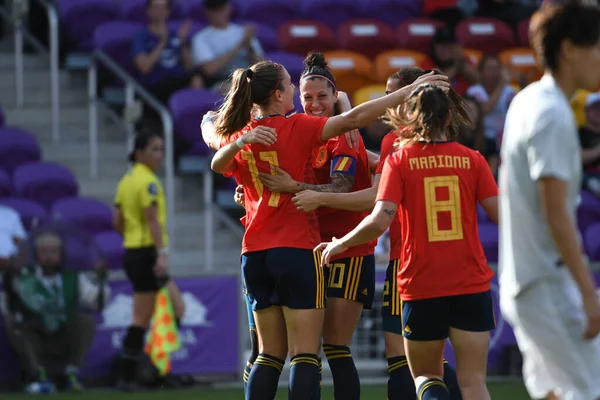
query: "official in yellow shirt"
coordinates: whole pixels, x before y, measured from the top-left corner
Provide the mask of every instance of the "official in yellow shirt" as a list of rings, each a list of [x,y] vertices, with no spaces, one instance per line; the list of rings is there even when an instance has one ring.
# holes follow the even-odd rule
[[[137,365],[143,350],[145,335],[153,315],[157,293],[163,287],[167,285],[178,324],[184,313],[184,304],[180,291],[168,275],[168,237],[166,225],[166,201],[162,184],[155,173],[160,167],[164,157],[164,139],[156,132],[143,132],[136,136],[134,150],[129,156],[133,165],[120,181],[117,188],[115,199],[114,223],[117,230],[123,235],[125,252],[124,267],[134,292],[133,313],[133,321],[124,338],[121,357],[119,388],[126,391],[134,390],[134,382]]]

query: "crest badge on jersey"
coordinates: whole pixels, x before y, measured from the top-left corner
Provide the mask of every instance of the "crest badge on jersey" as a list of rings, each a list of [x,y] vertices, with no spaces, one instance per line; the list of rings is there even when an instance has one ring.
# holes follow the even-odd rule
[[[327,148],[326,146],[322,146],[318,149],[318,153],[314,163],[315,163],[315,167],[318,168],[322,167],[327,161]]]

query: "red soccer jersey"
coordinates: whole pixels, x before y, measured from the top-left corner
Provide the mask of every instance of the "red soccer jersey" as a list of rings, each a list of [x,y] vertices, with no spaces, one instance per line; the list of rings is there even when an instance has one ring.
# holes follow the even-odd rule
[[[395,260],[400,258],[401,250],[401,232],[399,216],[397,215],[393,220],[389,228],[390,246],[390,260]],[[395,131],[391,131],[383,138],[381,143],[379,163],[376,170],[376,174],[381,174],[387,157],[396,150],[394,144],[398,136]]]
[[[498,195],[498,188],[487,163],[481,154],[455,142],[442,142],[433,144],[418,143],[402,148],[387,158],[379,186],[377,201],[390,201],[397,204],[401,223],[402,244],[401,267],[397,277],[400,296],[406,301],[483,292],[490,289],[490,283],[493,273],[487,263],[478,235],[476,204],[484,199]]]
[[[352,191],[368,189],[372,185],[367,153],[364,144],[359,135],[359,149],[350,148],[345,137],[341,136],[333,139],[313,150],[313,168],[317,184],[321,185],[331,183],[331,175],[335,173],[350,174],[356,178]],[[341,238],[355,228],[368,214],[363,212],[353,212],[324,207],[317,208],[317,213],[322,241],[330,241],[332,237]],[[376,241],[353,247],[333,258],[332,262],[343,258],[365,256],[373,254]]]
[[[271,173],[270,164],[280,167],[291,175],[295,181],[314,183],[311,165],[312,157],[312,149],[323,144],[321,137],[322,129],[328,118],[309,116],[305,114],[295,114],[289,117],[277,116],[252,121],[244,128],[243,133],[259,125],[269,126],[277,131],[277,142],[269,147],[260,144],[246,145],[235,157],[237,167],[234,173],[236,180],[244,185],[246,213],[246,229],[242,243],[242,254],[252,252],[281,247],[312,249],[320,242],[318,223],[315,213],[307,213],[298,210],[292,200],[293,195],[287,194],[271,193],[262,183],[259,178],[259,172]]]

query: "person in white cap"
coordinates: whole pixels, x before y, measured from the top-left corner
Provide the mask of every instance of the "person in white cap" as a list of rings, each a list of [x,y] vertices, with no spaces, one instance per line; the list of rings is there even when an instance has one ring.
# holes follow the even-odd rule
[[[531,45],[547,73],[540,81],[533,83],[516,95],[508,110],[501,152],[500,183],[500,236],[499,269],[500,303],[503,316],[512,325],[523,359],[523,375],[530,397],[537,399],[600,400],[600,305],[594,280],[584,253],[576,223],[576,211],[580,196],[582,165],[576,120],[568,100],[577,89],[596,90],[600,83],[600,9],[597,4],[574,0],[559,3],[545,2],[533,16],[530,25]]]

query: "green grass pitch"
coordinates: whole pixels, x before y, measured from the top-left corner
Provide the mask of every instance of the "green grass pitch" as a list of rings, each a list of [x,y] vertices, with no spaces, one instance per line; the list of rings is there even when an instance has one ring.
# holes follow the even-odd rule
[[[166,400],[170,399],[185,400],[238,400],[243,399],[243,389],[213,389],[199,388],[195,389],[176,391],[159,390],[151,392],[131,394],[126,394],[104,390],[87,392],[79,394],[58,394],[51,396],[40,396],[24,395],[12,393],[8,394],[0,394],[0,400],[42,399],[65,400],[73,400],[77,399],[84,400]],[[501,383],[491,383],[488,386],[493,400],[530,400],[521,382],[503,382]],[[382,385],[363,385],[361,397],[366,400],[386,400],[386,387]],[[322,400],[328,400],[333,399],[332,387],[323,387]],[[278,392],[277,400],[287,399],[287,390],[281,386]]]

